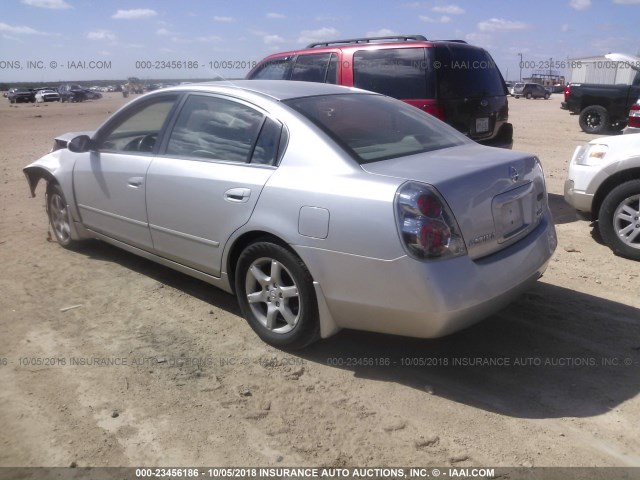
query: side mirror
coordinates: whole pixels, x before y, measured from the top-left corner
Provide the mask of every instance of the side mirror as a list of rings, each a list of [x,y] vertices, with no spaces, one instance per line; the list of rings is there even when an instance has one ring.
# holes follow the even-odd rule
[[[75,137],[70,141],[68,142],[67,147],[71,152],[77,153],[81,153],[88,152],[92,145],[91,138],[87,135],[82,135]]]

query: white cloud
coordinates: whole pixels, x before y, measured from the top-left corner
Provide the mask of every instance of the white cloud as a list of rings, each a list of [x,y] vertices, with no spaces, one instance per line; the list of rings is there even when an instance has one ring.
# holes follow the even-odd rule
[[[7,40],[14,41],[20,43],[25,43],[24,41],[19,38],[11,36],[12,35],[2,34],[2,38]]]
[[[452,15],[460,15],[465,13],[465,10],[460,7],[456,5],[445,5],[441,6],[436,6],[432,8],[432,11],[439,13],[447,14]]]
[[[46,33],[38,31],[30,27],[24,26],[14,26],[1,22],[0,23],[0,32],[3,32],[13,34],[39,35],[50,35]]]
[[[591,7],[591,0],[570,0],[569,2],[569,6],[574,9],[579,11],[584,10],[585,10]]]
[[[277,13],[272,12],[267,14],[266,17],[270,19],[282,19],[286,18],[285,14]]]
[[[332,27],[324,27],[314,30],[305,30],[300,33],[298,39],[298,43],[307,44],[318,42],[333,40],[338,38],[339,32],[338,30]]]
[[[529,28],[527,24],[523,22],[517,21],[512,21],[499,18],[492,18],[486,21],[479,22],[477,26],[480,31],[488,32],[505,31],[524,30]]]
[[[156,30],[156,34],[162,36],[173,35],[173,33],[167,29],[163,27]]]
[[[214,35],[210,35],[212,36],[202,36],[197,38],[198,41],[202,42],[213,43],[217,43],[222,41],[223,40],[221,37]]]
[[[74,8],[69,4],[64,1],[66,0],[22,0],[22,3],[26,5],[40,8],[55,9],[65,9]]]
[[[117,38],[115,34],[112,33],[107,30],[99,30],[97,31],[90,32],[87,34],[87,38],[91,40],[104,40],[113,41]]]
[[[423,21],[429,23],[448,23],[451,21],[451,17],[444,15],[439,18],[433,18],[428,16],[420,15],[419,18]]]
[[[561,32],[565,33],[570,31],[571,30],[572,30],[571,26],[568,24],[563,24],[560,29]]]
[[[271,45],[280,43],[284,41],[284,40],[285,39],[278,35],[272,34],[274,35],[265,35],[263,38],[264,43],[267,45]]]
[[[213,19],[215,22],[224,23],[231,23],[235,22],[235,19],[233,17],[223,16],[214,16]]]
[[[399,35],[395,32],[387,28],[383,28],[375,31],[370,31],[366,32],[365,37],[377,37],[394,36]]]
[[[119,10],[110,18],[117,19],[123,19],[127,20],[134,19],[147,18],[152,17],[157,15],[157,11],[150,9],[132,9],[128,10]]]
[[[473,44],[479,44],[486,45],[491,40],[491,36],[486,34],[476,33],[470,33],[466,35],[465,36],[465,40]]]

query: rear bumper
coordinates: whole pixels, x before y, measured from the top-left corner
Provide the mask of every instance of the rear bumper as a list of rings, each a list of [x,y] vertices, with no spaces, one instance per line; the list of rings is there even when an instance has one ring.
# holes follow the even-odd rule
[[[493,255],[474,261],[467,256],[432,262],[421,262],[406,256],[388,261],[302,247],[299,252],[315,278],[322,286],[327,306],[338,327],[424,338],[435,338],[455,332],[473,324],[502,309],[530,287],[544,272],[557,243],[554,227],[548,214],[536,229],[521,241]]]
[[[640,128],[638,127],[627,127],[623,129],[623,134],[629,134],[640,133]]]
[[[477,143],[488,146],[501,148],[512,149],[513,145],[513,125],[510,123],[504,123],[501,128],[497,135],[493,138],[488,140],[481,140]]]

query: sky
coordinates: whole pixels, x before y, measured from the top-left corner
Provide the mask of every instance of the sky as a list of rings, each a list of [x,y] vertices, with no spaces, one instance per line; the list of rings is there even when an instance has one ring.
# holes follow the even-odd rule
[[[502,0],[429,0],[425,1],[327,0],[316,2],[285,0],[126,0],[3,0],[0,12],[0,82],[45,82],[123,79],[135,75],[143,79],[159,78],[202,79],[243,77],[254,63],[271,53],[299,49],[314,41],[397,34],[421,34],[430,39],[460,39],[488,49],[506,80],[519,80],[521,53],[523,62],[523,78],[546,67],[550,60],[560,71],[566,59],[601,55],[611,52],[640,54],[640,0]]]

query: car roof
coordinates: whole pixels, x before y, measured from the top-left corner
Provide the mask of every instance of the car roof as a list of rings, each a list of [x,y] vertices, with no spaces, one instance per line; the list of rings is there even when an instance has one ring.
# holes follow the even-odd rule
[[[197,83],[176,86],[161,90],[162,92],[173,91],[194,91],[228,93],[242,91],[260,94],[280,101],[295,98],[324,95],[346,94],[353,93],[365,93],[374,95],[378,94],[351,87],[347,87],[330,84],[298,81],[268,80],[227,80],[220,81]]]

